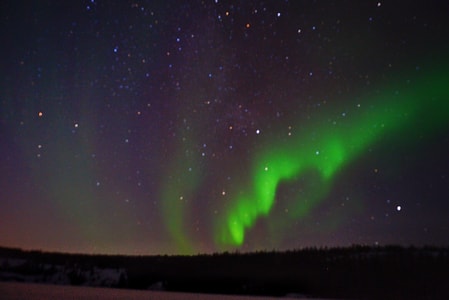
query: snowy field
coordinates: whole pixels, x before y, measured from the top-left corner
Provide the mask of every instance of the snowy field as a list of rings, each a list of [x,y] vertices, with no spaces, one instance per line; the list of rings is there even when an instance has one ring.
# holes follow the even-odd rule
[[[286,297],[282,298],[270,297],[239,296],[219,295],[197,294],[178,293],[168,292],[143,291],[119,289],[67,286],[49,285],[28,283],[6,282],[0,282],[0,294],[2,300],[16,300],[29,299],[27,300],[54,299],[74,300],[83,299],[88,300],[92,299],[99,300],[106,299],[110,300],[131,299],[151,299],[174,300],[190,300],[194,299],[203,300],[209,299],[214,300],[249,300],[262,299],[266,300],[293,299],[305,299],[297,297]]]

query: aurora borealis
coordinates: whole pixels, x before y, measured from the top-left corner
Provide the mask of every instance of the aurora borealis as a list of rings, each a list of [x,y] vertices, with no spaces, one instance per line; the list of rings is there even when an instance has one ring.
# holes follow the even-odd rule
[[[429,124],[429,131],[435,126],[447,126],[449,121],[449,106],[446,101],[449,97],[449,76],[443,73],[431,79],[432,84],[427,84],[417,89],[411,88],[402,95],[395,95],[391,92],[380,95],[378,99],[367,102],[376,104],[381,108],[371,108],[369,115],[360,114],[356,120],[348,121],[349,117],[331,127],[321,128],[317,125],[310,129],[305,126],[305,133],[286,145],[282,145],[277,142],[269,141],[268,150],[264,148],[256,161],[253,171],[253,187],[249,197],[245,194],[237,199],[226,216],[224,233],[218,233],[221,242],[239,245],[243,243],[245,230],[253,225],[257,217],[269,215],[271,209],[275,200],[277,187],[282,180],[293,180],[305,172],[316,172],[320,181],[313,189],[308,197],[296,199],[289,217],[296,219],[308,214],[318,200],[324,197],[329,189],[329,185],[338,170],[381,136],[383,132],[397,131],[403,126],[405,131],[415,123],[419,111],[433,110],[425,122]],[[313,134],[306,134],[313,130]]]
[[[2,65],[0,104],[0,245],[67,252],[139,254],[187,254],[223,251],[281,250],[313,246],[344,246],[353,244],[448,245],[449,217],[449,6],[443,1],[419,1],[405,6],[399,1],[183,1],[122,1],[115,3],[93,0],[64,3],[53,1],[4,1],[1,5]]]

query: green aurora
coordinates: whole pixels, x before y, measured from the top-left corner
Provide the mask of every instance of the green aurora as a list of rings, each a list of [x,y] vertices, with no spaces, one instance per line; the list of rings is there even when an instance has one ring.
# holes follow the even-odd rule
[[[250,184],[232,187],[235,193],[225,205],[219,214],[214,215],[212,231],[214,244],[219,249],[243,246],[245,237],[260,217],[269,218],[276,199],[276,193],[280,183],[293,182],[307,175],[314,183],[305,185],[307,197],[294,199],[294,207],[289,209],[288,220],[269,220],[269,222],[278,222],[277,226],[281,228],[291,220],[297,220],[304,217],[328,195],[335,179],[341,169],[361,156],[369,148],[379,142],[386,136],[398,136],[402,139],[413,140],[417,130],[429,132],[441,126],[446,126],[449,115],[449,73],[443,71],[409,81],[399,89],[385,88],[383,92],[367,96],[362,106],[354,102],[343,118],[340,110],[335,108],[320,114],[304,125],[304,121],[294,128],[301,128],[287,139],[267,133],[265,142],[257,147],[256,154],[251,159]],[[195,240],[187,230],[189,207],[196,197],[202,181],[201,175],[197,168],[189,171],[186,175],[166,176],[161,193],[162,211],[168,233],[179,251],[183,253],[192,253],[196,250]],[[185,170],[197,162],[192,155],[186,155],[188,145],[178,145],[169,170],[181,169]],[[191,135],[184,144],[195,138]],[[338,120],[330,124],[329,120]]]
[[[175,145],[176,149],[176,155],[172,157],[170,166],[166,169],[169,171],[179,169],[185,172],[178,172],[177,175],[166,174],[161,196],[162,202],[162,209],[166,228],[173,241],[176,243],[176,248],[182,253],[193,253],[195,248],[185,231],[185,224],[189,222],[186,220],[188,205],[195,196],[195,192],[200,184],[199,167],[198,163],[194,156],[187,150],[191,147],[190,142],[193,138],[189,137],[183,139],[180,143]],[[186,130],[185,132],[179,132],[181,136],[190,136]],[[196,167],[188,167],[192,165]]]
[[[294,180],[311,172],[317,172],[321,181],[313,186],[306,199],[296,198],[296,206],[289,214],[290,218],[297,219],[303,217],[327,195],[334,180],[340,169],[364,153],[362,152],[375,143],[384,135],[399,133],[405,138],[409,135],[413,138],[417,125],[423,122],[426,131],[446,125],[449,115],[449,78],[447,72],[441,72],[427,78],[419,85],[407,88],[403,91],[389,91],[373,97],[364,103],[373,103],[368,109],[359,108],[360,112],[355,113],[330,126],[328,122],[322,125],[303,126],[304,130],[294,139],[287,142],[270,140],[253,160],[252,177],[252,186],[248,187],[234,199],[226,212],[215,224],[215,243],[222,246],[241,246],[245,240],[245,234],[255,223],[258,218],[269,216],[275,202],[277,188],[281,182]]]

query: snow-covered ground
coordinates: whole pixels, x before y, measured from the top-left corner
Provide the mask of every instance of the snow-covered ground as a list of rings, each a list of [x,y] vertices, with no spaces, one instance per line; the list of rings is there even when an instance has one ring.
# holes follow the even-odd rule
[[[239,296],[179,293],[150,291],[142,291],[118,289],[106,288],[84,287],[49,285],[29,283],[5,282],[0,282],[0,294],[3,300],[18,300],[26,299],[30,300],[45,299],[57,299],[66,300],[77,299],[94,300],[112,299],[116,300],[127,299],[133,299],[137,300],[141,299],[184,300],[249,300],[263,299],[266,300],[278,300],[281,298],[267,297]],[[281,299],[295,299],[297,300],[305,298],[286,298]]]

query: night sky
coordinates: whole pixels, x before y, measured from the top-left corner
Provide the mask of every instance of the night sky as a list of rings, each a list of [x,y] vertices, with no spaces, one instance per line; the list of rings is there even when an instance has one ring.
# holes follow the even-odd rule
[[[189,254],[227,251],[282,250],[315,246],[383,245],[387,244],[449,246],[449,4],[445,1],[295,1],[291,0],[243,1],[102,1],[1,1],[0,94],[0,245],[65,252],[139,254]]]

